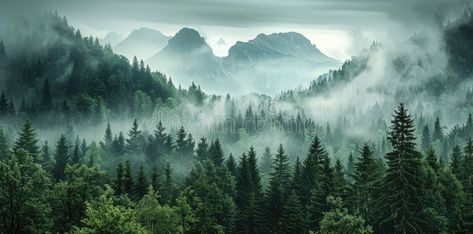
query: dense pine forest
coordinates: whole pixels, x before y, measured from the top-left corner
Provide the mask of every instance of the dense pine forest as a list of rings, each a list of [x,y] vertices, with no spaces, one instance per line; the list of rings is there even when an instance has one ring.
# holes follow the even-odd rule
[[[340,68],[321,75],[305,88],[284,91],[273,97],[261,94],[237,96],[207,94],[195,83],[183,88],[162,72],[154,71],[140,58],[129,59],[115,53],[110,44],[101,44],[98,38],[84,35],[56,13],[46,13],[21,22],[21,30],[11,29],[0,37],[0,233],[338,233],[473,233],[473,110],[471,78],[473,17],[470,15],[441,29],[444,48],[450,59],[446,62],[427,46],[428,35],[416,35],[394,52],[376,41],[360,54],[344,62]],[[382,70],[387,73],[374,82],[366,82],[363,76],[381,76],[374,65],[382,57],[386,64]]]

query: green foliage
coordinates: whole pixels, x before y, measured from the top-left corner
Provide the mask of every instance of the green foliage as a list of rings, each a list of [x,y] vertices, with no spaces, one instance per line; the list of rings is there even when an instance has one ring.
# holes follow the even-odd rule
[[[393,150],[386,155],[386,159],[388,167],[383,186],[383,193],[380,197],[379,205],[383,212],[379,222],[380,229],[384,232],[407,233],[417,233],[422,231],[422,227],[425,222],[421,214],[425,204],[422,195],[422,171],[421,154],[415,148],[414,124],[412,119],[404,105],[400,104],[395,112],[388,135],[388,139],[391,143]]]
[[[363,218],[355,216],[348,214],[347,210],[342,207],[342,199],[329,196],[327,199],[327,203],[332,207],[329,211],[324,213],[323,218],[320,223],[320,230],[315,233],[322,234],[370,234],[374,232],[371,227],[365,224]]]
[[[55,164],[53,170],[53,174],[54,178],[58,180],[63,180],[64,176],[66,165],[70,161],[70,157],[69,150],[70,146],[68,144],[65,136],[63,135],[62,134],[58,141],[56,146],[56,150],[54,155],[55,159]]]
[[[70,231],[72,226],[80,226],[80,223],[85,214],[86,208],[86,202],[91,201],[100,196],[103,191],[103,181],[105,173],[96,166],[89,167],[84,165],[76,165],[66,166],[64,180],[57,183],[53,186],[54,192],[51,198],[51,203],[55,222],[54,225],[56,231],[61,233]]]
[[[74,229],[74,233],[82,234],[93,233],[101,233],[108,234],[121,233],[128,234],[149,233],[138,221],[137,213],[132,209],[118,205],[114,205],[111,196],[111,191],[109,190],[95,201],[87,202],[85,216],[82,220],[82,227]]]
[[[21,129],[18,134],[18,136],[16,140],[13,145],[13,152],[16,152],[21,149],[25,150],[33,159],[36,163],[38,161],[39,149],[38,145],[37,144],[38,140],[37,139],[37,135],[36,131],[32,127],[31,123],[28,121],[26,121]]]
[[[33,162],[33,158],[25,150],[20,148],[15,151],[12,156],[7,159],[0,160],[0,229],[7,233],[45,233],[50,231],[52,222],[51,217],[51,209],[47,200],[51,184],[46,172],[37,164]]]

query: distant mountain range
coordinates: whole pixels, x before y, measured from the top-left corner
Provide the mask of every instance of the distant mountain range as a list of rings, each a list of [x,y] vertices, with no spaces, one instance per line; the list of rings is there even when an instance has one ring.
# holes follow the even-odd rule
[[[146,59],[152,56],[166,46],[170,37],[163,34],[159,31],[147,28],[141,28],[132,31],[129,35],[120,42],[113,46],[114,51],[125,56],[130,59],[136,55],[139,59]]]
[[[130,35],[114,47],[115,51],[124,55],[130,59],[135,55],[139,58],[143,58],[154,69],[159,70],[171,76],[173,80],[186,86],[193,81],[201,86],[205,92],[220,94],[230,93],[237,94],[255,92],[273,95],[289,88],[296,88],[303,85],[305,86],[319,74],[330,69],[338,68],[342,63],[324,54],[304,36],[296,32],[261,34],[247,42],[239,41],[229,49],[228,55],[224,57],[215,56],[211,48],[203,37],[196,30],[189,28],[182,29],[170,38],[155,30],[142,28],[133,31]],[[217,44],[225,44],[224,40],[220,39]]]

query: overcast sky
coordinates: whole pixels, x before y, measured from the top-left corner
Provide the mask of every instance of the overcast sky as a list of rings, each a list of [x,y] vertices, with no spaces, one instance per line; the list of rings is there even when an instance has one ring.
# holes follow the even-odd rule
[[[65,15],[75,27],[79,27],[84,34],[91,34],[102,37],[108,32],[119,32],[125,35],[135,28],[147,27],[159,30],[168,35],[172,35],[182,27],[192,27],[200,31],[218,55],[225,55],[228,48],[238,40],[246,41],[261,33],[295,31],[304,34],[323,52],[337,59],[344,60],[357,53],[360,49],[369,45],[374,40],[382,41],[391,40],[405,40],[409,35],[430,28],[437,19],[458,15],[471,0],[236,0],[75,0],[0,0],[0,18],[28,15],[38,11],[57,10],[60,15]],[[220,48],[214,45],[221,37],[228,45]]]

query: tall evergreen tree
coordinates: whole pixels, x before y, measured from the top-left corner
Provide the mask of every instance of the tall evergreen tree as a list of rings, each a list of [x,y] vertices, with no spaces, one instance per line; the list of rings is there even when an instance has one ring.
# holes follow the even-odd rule
[[[177,153],[179,157],[183,157],[186,151],[186,141],[185,139],[187,134],[183,126],[181,126],[177,132],[176,135],[176,153]]]
[[[206,138],[202,137],[199,142],[197,146],[196,155],[197,153],[197,160],[202,161],[203,161],[209,158],[208,153],[208,146],[209,148]]]
[[[167,163],[165,169],[165,176],[162,189],[162,199],[165,204],[169,204],[173,203],[176,193],[176,185],[174,181],[174,178],[172,174],[172,169],[170,163]]]
[[[218,138],[210,145],[209,150],[209,152],[208,153],[210,158],[217,166],[221,166],[224,161],[224,153],[221,146],[219,139]]]
[[[8,143],[7,136],[3,129],[0,128],[0,160],[7,159],[10,153],[9,145]]]
[[[227,168],[231,174],[235,177],[236,177],[237,173],[237,164],[232,154],[231,153],[226,161],[226,164]]]
[[[265,194],[264,199],[264,207],[263,207],[265,226],[270,227],[272,232],[278,233],[282,231],[283,227],[280,226],[285,204],[288,197],[290,191],[291,179],[291,172],[289,166],[288,158],[284,151],[282,144],[280,144],[272,166],[269,181],[269,186]]]
[[[135,185],[135,196],[137,200],[139,200],[147,193],[148,187],[148,183],[144,170],[143,166],[140,166],[139,168],[137,177]]]
[[[260,167],[262,175],[269,175],[270,172],[273,164],[272,161],[272,155],[270,150],[269,147],[266,147],[261,158],[260,163],[261,166]]]
[[[140,153],[141,151],[141,145],[142,139],[141,130],[139,130],[139,125],[137,119],[135,118],[133,123],[132,125],[132,129],[129,131],[128,136],[130,138],[126,139],[126,147],[128,152],[134,154]]]
[[[380,207],[383,211],[379,224],[380,231],[384,233],[418,233],[422,231],[422,226],[425,222],[421,216],[421,212],[423,209],[423,203],[421,187],[422,185],[422,171],[421,154],[415,150],[416,145],[414,134],[415,130],[413,121],[407,110],[403,104],[399,104],[398,108],[395,112],[388,135],[388,139],[391,143],[393,150],[386,155],[386,159],[388,167],[384,182],[384,194],[380,196],[381,200],[379,201]]]
[[[110,150],[112,146],[113,138],[112,130],[111,129],[110,124],[108,121],[107,126],[105,131],[104,140],[104,144],[106,149]]]
[[[133,194],[134,182],[133,176],[131,170],[131,163],[128,159],[126,162],[125,160],[125,165],[123,177],[123,188],[125,193],[129,195],[128,196],[132,197]]]
[[[442,128],[440,124],[439,118],[437,116],[434,126],[434,130],[432,136],[432,142],[434,142],[438,140],[441,141],[443,140],[443,135]]]
[[[273,233],[304,233],[304,222],[303,224],[304,217],[304,213],[297,195],[294,191],[288,198],[283,208],[281,217],[280,222],[278,225],[282,228],[277,232]]]
[[[37,135],[35,129],[33,129],[30,122],[26,121],[18,134],[18,137],[14,143],[12,151],[15,152],[19,150],[20,149],[24,149],[36,162],[38,159],[39,151],[39,147],[37,144]]]
[[[300,187],[301,191],[297,192],[301,200],[303,207],[307,207],[311,196],[311,191],[314,189],[318,189],[321,171],[322,169],[320,164],[322,161],[322,159],[327,153],[322,146],[320,139],[316,136],[313,140],[309,149],[308,154],[303,162],[302,167],[301,175],[303,179],[303,186]]]
[[[71,159],[71,164],[78,164],[82,163],[82,154],[80,148],[80,141],[78,136],[77,136],[72,150]]]
[[[334,170],[334,180],[333,178],[334,183],[334,187],[333,196],[345,198],[346,196],[347,182],[345,178],[345,175],[343,166],[340,160],[338,158],[335,163]]]
[[[124,194],[125,193],[124,188],[124,176],[125,170],[123,164],[124,163],[119,162],[116,169],[116,174],[115,189],[115,193],[118,195]]]
[[[58,180],[63,180],[66,166],[69,162],[70,160],[69,149],[70,147],[64,135],[61,135],[58,141],[57,141],[55,153],[54,155],[55,159],[55,163],[53,171],[54,178]]]
[[[156,166],[153,166],[151,173],[151,180],[150,182],[153,188],[153,190],[158,191],[160,188],[161,190],[161,181],[159,172]]]
[[[459,145],[455,145],[452,150],[450,157],[450,168],[453,174],[457,176],[458,178],[460,175],[461,165],[462,159],[463,161],[462,151]]]
[[[427,149],[426,156],[426,160],[428,165],[436,172],[440,169],[440,165],[439,162],[438,157],[436,154],[435,150],[431,147]]]
[[[379,188],[382,178],[379,172],[377,163],[375,162],[374,153],[371,149],[368,144],[364,144],[360,151],[360,155],[355,164],[355,171],[353,175],[354,181],[351,188],[352,194],[351,200],[355,209],[356,213],[360,215],[368,224],[372,224],[376,217],[375,206],[378,195]]]
[[[421,144],[422,150],[426,150],[430,147],[432,140],[432,138],[428,125],[425,125],[425,126],[422,133]]]
[[[41,164],[43,169],[47,171],[49,171],[52,169],[53,163],[51,159],[50,146],[49,148],[48,141],[45,141],[42,147],[41,148],[41,159],[40,164]]]

